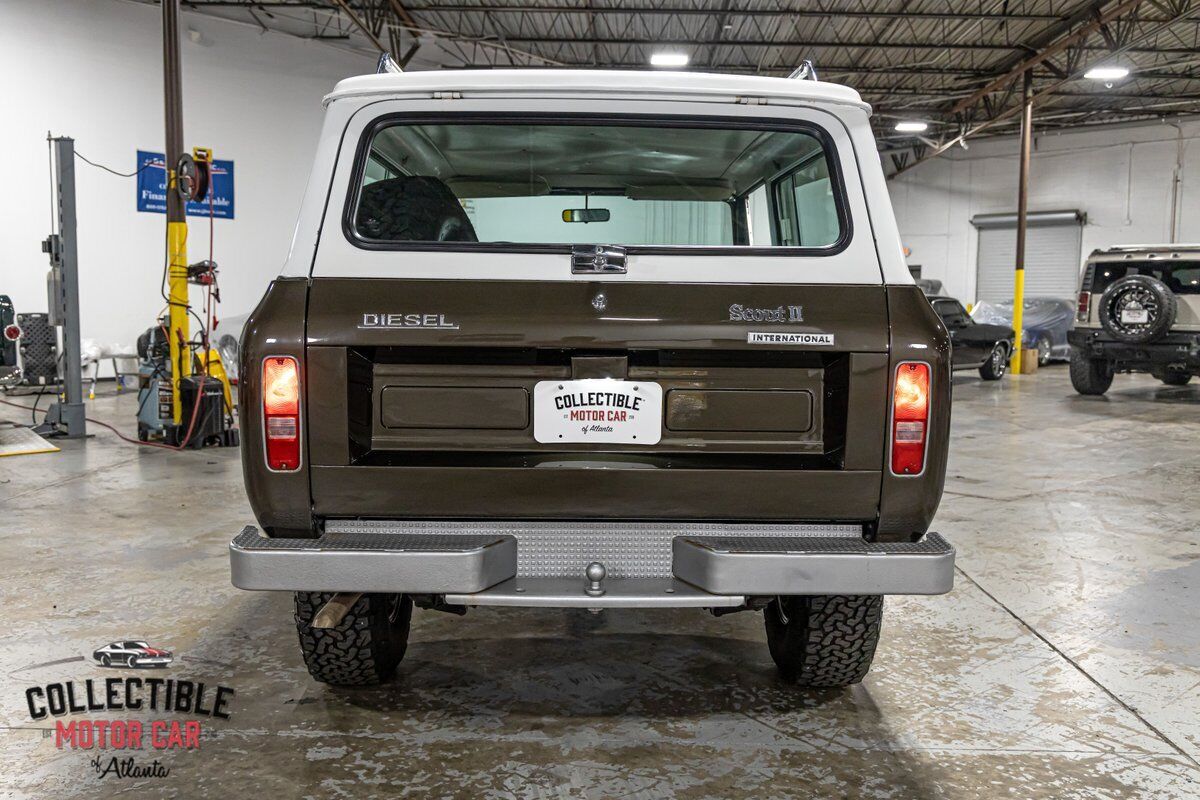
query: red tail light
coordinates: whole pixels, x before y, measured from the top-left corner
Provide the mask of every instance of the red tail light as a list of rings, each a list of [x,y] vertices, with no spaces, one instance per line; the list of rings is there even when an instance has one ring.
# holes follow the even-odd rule
[[[897,368],[894,385],[891,448],[891,471],[897,475],[915,475],[923,472],[929,414],[929,398],[930,372],[928,364],[916,362],[903,362]]]
[[[1091,293],[1083,291],[1078,294],[1077,309],[1077,313],[1076,317],[1078,322],[1085,322],[1088,320],[1090,308],[1090,301]]]
[[[298,364],[295,358],[288,356],[272,356],[264,359],[262,379],[264,436],[268,468],[278,471],[296,471],[300,465],[300,381]]]
[[[16,341],[21,338],[22,332],[20,327],[15,324],[10,324],[4,328],[4,335],[7,340],[12,341]]]

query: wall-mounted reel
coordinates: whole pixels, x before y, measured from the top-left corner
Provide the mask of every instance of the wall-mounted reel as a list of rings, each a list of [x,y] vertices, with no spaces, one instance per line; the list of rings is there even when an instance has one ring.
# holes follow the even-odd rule
[[[202,201],[207,195],[209,190],[211,178],[211,149],[198,147],[193,149],[193,154],[182,154],[175,168],[176,180],[176,190],[184,201]]]

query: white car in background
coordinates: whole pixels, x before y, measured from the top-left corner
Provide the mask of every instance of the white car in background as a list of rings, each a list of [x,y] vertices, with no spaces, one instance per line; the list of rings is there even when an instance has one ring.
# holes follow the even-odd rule
[[[236,316],[220,319],[212,335],[212,343],[218,350],[227,375],[232,383],[237,384],[239,380],[239,359],[241,334],[249,314],[242,314]]]

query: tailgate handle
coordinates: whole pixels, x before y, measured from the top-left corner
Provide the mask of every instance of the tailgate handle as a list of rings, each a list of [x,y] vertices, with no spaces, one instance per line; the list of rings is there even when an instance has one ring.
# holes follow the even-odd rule
[[[571,265],[573,274],[623,274],[627,273],[626,264],[626,252],[625,248],[609,245],[573,245],[571,251]]]

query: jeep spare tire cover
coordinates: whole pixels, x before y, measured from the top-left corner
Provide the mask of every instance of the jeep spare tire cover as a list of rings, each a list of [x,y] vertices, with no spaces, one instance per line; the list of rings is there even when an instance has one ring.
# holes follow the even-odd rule
[[[1118,341],[1130,343],[1149,343],[1161,338],[1169,331],[1176,318],[1177,302],[1173,293],[1164,283],[1149,275],[1130,275],[1111,284],[1102,295],[1099,312],[1101,326]]]

